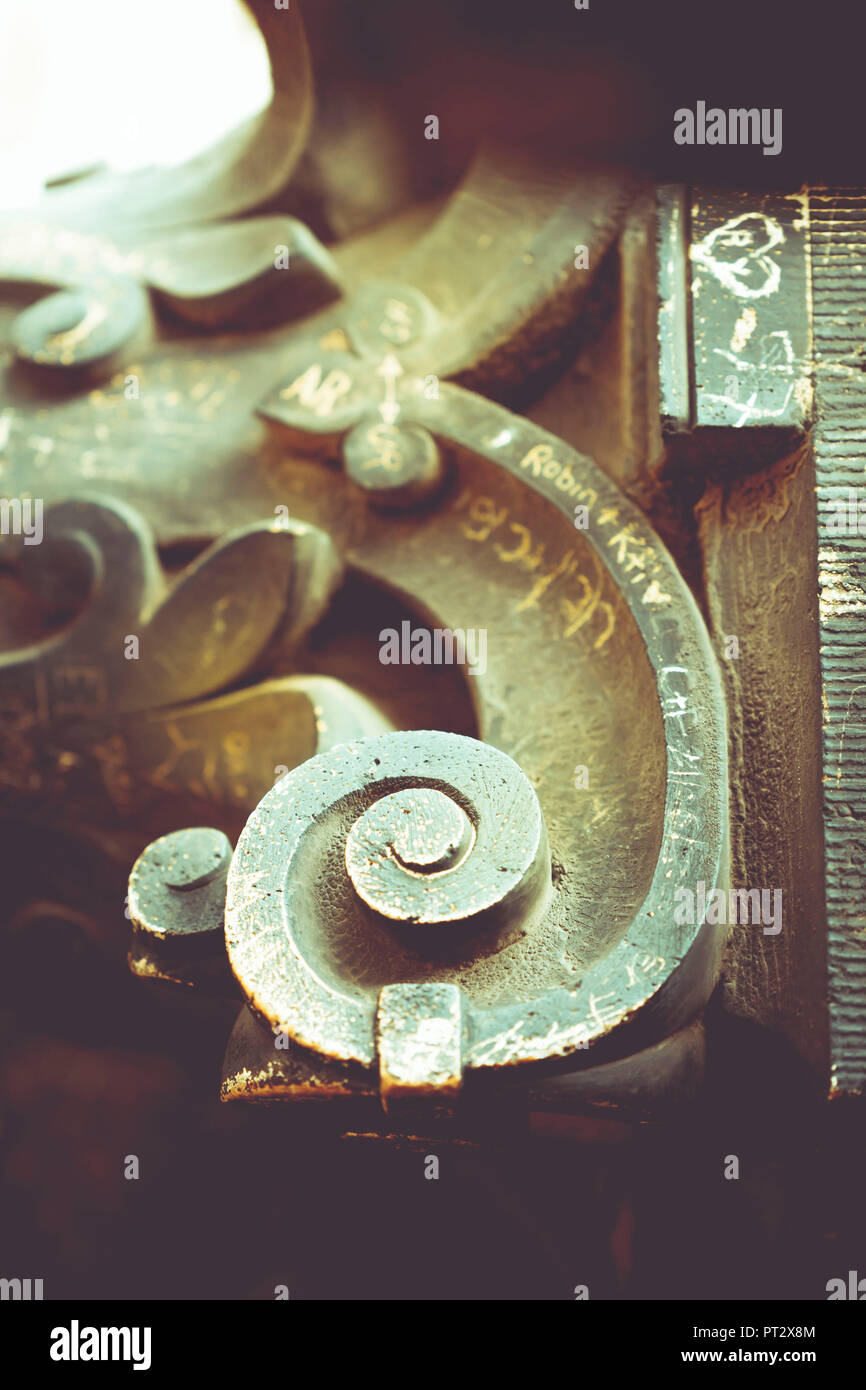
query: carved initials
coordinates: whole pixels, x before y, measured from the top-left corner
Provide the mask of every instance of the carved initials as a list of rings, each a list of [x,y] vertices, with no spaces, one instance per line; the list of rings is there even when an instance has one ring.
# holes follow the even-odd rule
[[[296,397],[317,416],[324,417],[331,413],[337,400],[351,389],[352,379],[346,372],[335,368],[322,381],[322,368],[318,363],[314,363],[288,386],[280,392],[281,397],[288,400]]]

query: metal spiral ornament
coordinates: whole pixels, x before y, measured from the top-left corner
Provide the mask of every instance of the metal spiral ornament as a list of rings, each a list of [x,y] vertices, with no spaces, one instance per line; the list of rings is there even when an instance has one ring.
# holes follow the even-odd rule
[[[441,1087],[441,1077],[428,1051],[436,1038],[460,1054],[467,972],[531,931],[544,914],[551,889],[550,853],[542,810],[530,781],[507,753],[468,737],[439,732],[394,732],[333,748],[282,779],[260,804],[240,837],[229,876],[226,910],[226,943],[232,967],[256,1013],[303,1045],[344,1061],[391,1068],[395,1075],[410,1066],[415,1084]],[[407,1031],[405,1014],[393,1008],[403,998],[415,1023]]]

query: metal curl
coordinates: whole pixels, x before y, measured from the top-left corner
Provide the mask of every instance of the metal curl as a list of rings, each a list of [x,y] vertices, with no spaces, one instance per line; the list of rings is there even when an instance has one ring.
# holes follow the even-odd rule
[[[543,914],[551,888],[550,854],[542,809],[529,780],[508,754],[472,738],[438,731],[390,733],[335,747],[283,778],[255,810],[238,844],[229,877],[226,910],[226,943],[232,967],[255,1010],[301,1043],[331,1055],[370,1064],[374,1057],[374,1014],[377,991],[404,978],[429,979],[440,973],[443,954],[454,962],[480,948],[495,951],[526,931]]]

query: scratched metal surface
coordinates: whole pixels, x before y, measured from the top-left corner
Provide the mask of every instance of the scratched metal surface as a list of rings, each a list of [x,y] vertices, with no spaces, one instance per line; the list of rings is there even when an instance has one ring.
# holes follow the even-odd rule
[[[808,227],[803,195],[744,194],[664,185],[659,191],[659,369],[662,416],[667,428],[675,430],[754,427],[804,429],[811,414],[810,357],[806,247]]]

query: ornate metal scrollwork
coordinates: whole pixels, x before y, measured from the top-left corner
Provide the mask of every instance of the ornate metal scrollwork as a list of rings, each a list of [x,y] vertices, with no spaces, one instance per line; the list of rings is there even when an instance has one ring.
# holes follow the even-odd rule
[[[593,830],[570,783],[571,760],[554,763],[543,726],[531,714],[531,692],[508,679],[506,630],[492,626],[490,666],[474,680],[480,729],[500,747],[443,732],[399,733],[341,746],[297,769],[266,795],[242,834],[227,878],[226,943],[229,961],[258,1026],[244,1021],[227,1057],[225,1095],[299,1096],[354,1093],[343,1072],[355,1068],[355,1088],[380,1092],[386,1106],[452,1106],[465,1073],[467,1094],[497,1077],[576,1068],[575,1087],[593,1088],[595,1070],[683,1028],[708,995],[717,975],[723,933],[704,921],[677,925],[674,892],[685,881],[716,887],[726,873],[725,721],[715,664],[700,617],[675,566],[642,517],[592,463],[520,418],[455,387],[429,416],[434,432],[442,417],[464,481],[472,464],[470,440],[486,440],[495,477],[512,477],[509,508],[469,511],[462,533],[477,539],[508,515],[545,516],[548,534],[562,536],[567,563],[538,578],[520,642],[527,671],[550,660],[533,645],[558,627],[532,614],[556,582],[574,653],[586,677],[601,677],[614,700],[631,704],[636,739],[598,710],[592,717],[600,749],[617,727],[628,776],[595,797],[596,819],[609,829]],[[401,548],[414,532],[460,521],[460,477],[437,509],[400,524],[387,516],[372,524],[395,541],[379,578],[402,567]],[[629,815],[622,798],[629,776],[634,783],[634,872],[618,897],[602,862],[624,852]],[[154,938],[172,927],[135,915],[147,973],[164,973]],[[587,530],[553,520],[570,514],[574,489],[587,499],[591,523]],[[149,850],[132,874],[131,904],[150,874]],[[487,589],[497,624],[504,620],[510,593]],[[566,600],[563,581],[582,580],[584,599]],[[273,1048],[274,1031],[300,1050],[285,1058]],[[517,550],[499,546],[498,564],[521,551],[522,524],[516,524]],[[426,593],[427,608],[439,607],[441,582],[435,579]],[[631,676],[616,691],[616,660]],[[578,694],[571,725],[583,718]],[[208,886],[208,902],[226,890]],[[592,619],[604,602],[608,620]]]
[[[673,889],[684,880],[714,886],[726,875],[725,721],[714,657],[689,587],[650,524],[585,452],[516,410],[538,398],[606,315],[619,286],[618,240],[643,189],[633,177],[491,145],[475,152],[452,195],[376,258],[359,246],[325,248],[287,209],[302,210],[286,189],[310,125],[307,47],[258,6],[282,71],[269,112],[205,162],[142,183],[138,207],[123,204],[123,180],[61,191],[46,232],[24,241],[14,221],[0,244],[0,277],[63,290],[27,308],[11,329],[19,359],[59,369],[56,441],[42,462],[51,561],[67,593],[64,629],[7,653],[0,663],[0,693],[15,796],[41,797],[87,765],[99,794],[65,801],[101,821],[134,813],[156,838],[138,859],[129,887],[135,973],[238,993],[246,1005],[228,1048],[223,1095],[382,1099],[388,1107],[468,1108],[480,1093],[570,1075],[577,1095],[621,1094],[610,1070],[688,1027],[718,977],[719,931],[674,922]],[[383,667],[374,644],[386,622],[476,628],[487,636],[486,669],[430,671],[423,692],[412,667]],[[154,788],[192,794],[196,807],[155,824],[142,811]],[[13,477],[29,448],[12,416],[5,427]],[[177,322],[232,331],[218,341],[178,337]],[[18,546],[12,560],[23,583],[40,566]],[[213,829],[163,831],[201,817],[214,802]],[[179,545],[186,567],[169,578],[162,561]],[[270,151],[280,153],[266,181],[250,178]],[[94,240],[92,224],[104,215],[115,242]],[[286,243],[290,270],[273,262],[271,243]],[[134,633],[141,659],[125,661],[122,644]],[[78,370],[103,378],[85,397]],[[183,229],[183,185],[197,228]]]

